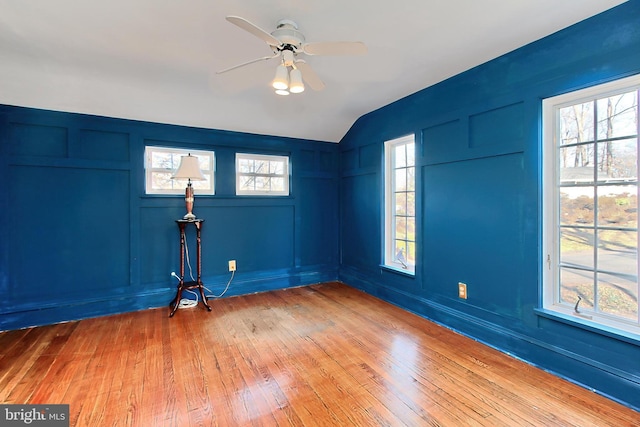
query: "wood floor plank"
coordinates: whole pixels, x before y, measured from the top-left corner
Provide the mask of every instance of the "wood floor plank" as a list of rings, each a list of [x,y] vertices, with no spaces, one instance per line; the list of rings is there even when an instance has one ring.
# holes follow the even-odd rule
[[[30,329],[0,333],[0,401],[7,403],[69,403],[72,426],[374,426],[639,426],[640,414],[634,411],[438,325],[340,283],[325,283],[311,286],[209,301],[214,311],[208,312],[201,307],[180,310],[173,318],[168,318],[168,309],[157,309]]]
[[[538,425],[590,425],[594,416],[607,418],[612,425],[640,425],[634,412],[631,417],[614,414],[610,417],[606,414],[606,409],[600,407],[600,402],[609,402],[604,397],[587,393],[587,399],[582,399],[585,393],[571,393],[564,389],[567,383],[563,381],[556,381],[553,375],[523,363],[513,358],[505,358],[503,354],[487,346],[473,346],[471,352],[461,352],[455,356],[465,355],[466,357],[456,357],[455,361],[442,355],[451,354],[451,348],[464,349],[468,339],[458,334],[438,334],[434,328],[445,329],[431,323],[430,335],[439,336],[439,340],[431,340],[428,346],[429,350],[443,359],[440,366],[447,367],[457,363],[465,368],[469,379],[463,383],[467,384],[467,390],[477,392],[476,396],[484,401],[493,394],[500,399],[508,399],[510,406],[500,405],[494,406],[493,417],[506,410],[513,413],[507,415],[512,418],[511,425],[519,419],[526,424],[533,421]],[[412,320],[405,311],[395,307],[384,312],[392,316],[371,316],[370,312],[361,315],[370,319],[373,330],[386,326],[398,332],[419,333],[424,324],[423,319],[414,315]],[[336,303],[342,304],[353,313],[366,313],[363,309],[369,305],[362,305],[360,299],[337,292],[332,298]],[[586,414],[582,411],[558,411],[554,401],[559,397],[582,408],[588,408],[590,414]],[[321,292],[330,297],[333,291],[332,287],[324,287]],[[405,327],[415,321],[418,326],[410,330]],[[497,376],[501,377],[497,385],[492,379]],[[531,414],[535,414],[535,418],[531,421]],[[549,386],[540,387],[541,383]],[[399,323],[396,318],[403,319]],[[491,369],[495,365],[499,369]]]
[[[352,315],[343,322],[349,330],[358,331],[358,335],[351,337],[349,342],[342,346],[361,360],[368,361],[366,366],[370,371],[370,375],[386,389],[391,390],[393,395],[402,397],[404,403],[413,411],[420,414],[425,422],[430,417],[423,414],[425,406],[429,405],[432,413],[437,413],[440,418],[446,417],[448,422],[457,424],[475,421],[481,423],[487,415],[478,405],[470,406],[466,412],[463,408],[466,404],[465,400],[459,401],[451,394],[458,386],[452,387],[447,391],[441,386],[437,385],[437,381],[448,380],[449,383],[453,383],[442,369],[435,373],[436,377],[428,379],[423,376],[419,382],[417,372],[410,372],[415,363],[413,354],[415,349],[410,348],[412,342],[401,335],[396,335],[390,347],[384,338],[389,336],[388,331],[381,331],[374,327],[364,329],[352,321]],[[375,322],[383,322],[384,313],[377,312]],[[324,310],[329,310],[329,305],[318,302],[319,306]],[[380,348],[378,352],[370,352],[371,347]],[[431,399],[437,393],[441,394],[438,399]],[[510,424],[514,425],[514,420],[510,418]],[[379,366],[384,369],[372,369]]]
[[[441,407],[433,407],[432,412],[438,413],[440,418],[444,414],[448,414],[457,423],[468,423],[472,421],[483,423],[493,410],[493,425],[519,425],[518,418],[511,412],[502,418],[503,422],[499,423],[501,412],[494,411],[495,407],[504,411],[509,410],[499,405],[491,406],[491,396],[483,393],[473,395],[468,388],[462,389],[458,386],[465,372],[457,370],[444,360],[445,364],[433,358],[441,356],[437,353],[429,360],[428,355],[432,353],[430,346],[428,353],[421,352],[420,347],[413,336],[398,333],[398,329],[393,326],[394,341],[388,349],[376,353],[379,358],[375,366],[384,366],[389,368],[379,371],[381,375],[386,375],[390,381],[389,387],[394,387],[399,390],[409,388],[413,399],[423,406],[434,396],[439,396],[435,403]],[[389,329],[384,323],[390,324],[385,313],[375,312],[375,318],[371,320],[371,324],[376,326],[368,329],[362,340],[375,347],[385,348],[385,342],[384,337],[389,337]],[[428,362],[427,366],[434,364],[440,369],[423,371],[419,369],[421,365],[414,363],[417,358]]]

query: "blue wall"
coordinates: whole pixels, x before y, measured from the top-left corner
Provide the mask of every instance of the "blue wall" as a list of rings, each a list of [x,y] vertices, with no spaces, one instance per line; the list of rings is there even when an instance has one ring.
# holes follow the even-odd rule
[[[340,143],[341,155],[341,280],[472,337],[640,410],[640,341],[620,339],[591,331],[541,314],[540,272],[541,214],[541,99],[640,72],[640,1],[634,0],[405,98],[360,118]],[[416,135],[418,155],[417,188],[417,218],[418,264],[415,278],[380,268],[382,249],[383,141],[412,133]],[[461,300],[457,296],[459,280],[468,284],[468,300]]]
[[[176,283],[169,272],[179,270],[179,233],[175,221],[184,215],[184,196],[145,196],[143,156],[145,145],[215,150],[217,164],[215,196],[196,195],[195,213],[205,220],[202,231],[202,267],[204,284],[214,293],[220,293],[229,277],[227,260],[236,259],[238,270],[227,296],[335,280],[338,274],[338,211],[339,154],[337,144],[191,128],[5,106],[0,106],[0,297],[0,330],[4,330],[168,305],[175,295]],[[265,154],[289,155],[292,173],[290,197],[235,197],[234,155],[238,151]],[[190,230],[191,257],[195,267],[195,247],[194,230]]]

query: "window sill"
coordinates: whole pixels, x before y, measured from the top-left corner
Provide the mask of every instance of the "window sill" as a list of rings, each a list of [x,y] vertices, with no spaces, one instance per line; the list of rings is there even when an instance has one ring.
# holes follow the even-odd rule
[[[380,268],[383,270],[394,273],[404,276],[412,278],[415,278],[415,271],[413,270],[407,270],[386,265],[380,265]]]
[[[592,332],[632,344],[640,346],[640,335],[627,331],[599,324],[590,320],[582,318],[576,315],[566,314],[546,309],[538,308],[533,310],[538,316],[542,317],[586,330]]]

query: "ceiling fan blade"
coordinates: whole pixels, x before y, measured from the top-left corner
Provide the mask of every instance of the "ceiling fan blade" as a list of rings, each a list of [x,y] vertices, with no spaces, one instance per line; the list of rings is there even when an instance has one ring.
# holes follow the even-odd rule
[[[264,41],[271,46],[277,47],[281,45],[280,41],[269,33],[252,23],[245,19],[241,17],[235,16],[227,16],[226,20],[231,23],[250,33]]]
[[[303,48],[304,53],[311,55],[324,55],[328,56],[349,55],[363,55],[367,53],[367,48],[365,44],[361,42],[319,42],[315,43],[309,43],[304,45]]]
[[[239,68],[250,64],[275,58],[279,56],[281,52],[277,52],[277,53],[271,56],[267,56],[255,59],[239,64],[233,66],[228,68],[217,71],[216,74],[220,74]]]
[[[295,63],[295,67],[299,69],[302,75],[303,79],[312,89],[316,91],[320,91],[324,89],[325,85],[324,83],[310,66],[303,60],[297,60]]]

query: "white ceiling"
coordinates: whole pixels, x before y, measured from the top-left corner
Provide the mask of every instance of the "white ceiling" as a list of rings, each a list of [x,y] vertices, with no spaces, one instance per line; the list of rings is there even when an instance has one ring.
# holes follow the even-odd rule
[[[619,4],[624,0],[314,0],[102,0],[0,0],[0,104],[5,104],[200,127],[337,142],[360,116],[401,98]],[[279,97],[269,88],[278,60],[260,62],[217,76],[218,70],[272,53],[266,43],[224,20],[227,15],[240,15],[270,33],[281,18],[295,20],[308,41],[363,41],[368,47],[368,55],[359,57],[308,56],[304,57],[326,84],[326,90]]]

